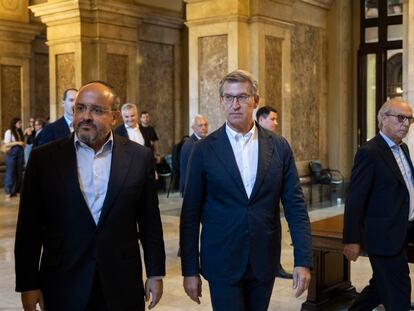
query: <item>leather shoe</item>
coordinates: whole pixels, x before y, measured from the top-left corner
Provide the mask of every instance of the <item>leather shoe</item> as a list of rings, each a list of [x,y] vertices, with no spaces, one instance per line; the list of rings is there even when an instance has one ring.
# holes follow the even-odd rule
[[[285,271],[285,270],[280,264],[280,267],[278,273],[275,275],[278,277],[286,279],[292,279],[293,277],[293,275]]]

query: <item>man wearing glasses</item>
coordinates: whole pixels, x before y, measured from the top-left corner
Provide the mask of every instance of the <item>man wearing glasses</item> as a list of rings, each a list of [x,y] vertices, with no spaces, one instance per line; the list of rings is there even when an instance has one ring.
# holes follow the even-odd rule
[[[38,303],[41,310],[60,310],[64,311],[85,310],[128,310],[145,311],[144,294],[147,300],[152,296],[150,309],[156,305],[162,294],[162,277],[165,273],[165,254],[154,174],[152,151],[123,137],[111,134],[111,126],[118,113],[117,100],[112,88],[104,82],[91,82],[82,87],[76,97],[74,113],[74,132],[72,136],[33,150],[27,166],[17,225],[15,248],[16,290],[21,292],[24,310],[33,311]],[[144,287],[142,281],[142,272],[138,236],[143,247],[147,280]]]
[[[293,276],[293,285],[296,297],[300,295],[308,288],[310,277],[309,268],[312,264],[312,258],[309,220],[291,149],[285,139],[264,130],[255,124],[252,113],[259,101],[257,81],[250,73],[242,70],[237,70],[225,76],[219,85],[220,105],[227,121],[222,127],[194,145],[189,161],[186,187],[183,202],[180,229],[180,241],[185,293],[199,304],[201,295],[201,273],[209,282],[212,305],[215,311],[264,311],[268,308],[275,278],[280,265],[280,220],[279,201],[282,200],[294,247],[295,265]],[[201,223],[201,253],[199,254],[199,231]]]
[[[384,305],[386,310],[410,310],[411,284],[407,259],[404,247],[407,239],[413,239],[414,203],[413,167],[410,158],[408,148],[401,140],[407,135],[410,126],[413,122],[412,110],[409,104],[401,99],[397,98],[389,100],[382,105],[377,116],[380,133],[362,146],[356,153],[345,207],[343,240],[344,244],[344,254],[349,260],[356,261],[360,254],[362,249],[367,253],[373,270],[373,275],[369,285],[364,289],[354,304],[349,310],[372,310],[380,304]]]

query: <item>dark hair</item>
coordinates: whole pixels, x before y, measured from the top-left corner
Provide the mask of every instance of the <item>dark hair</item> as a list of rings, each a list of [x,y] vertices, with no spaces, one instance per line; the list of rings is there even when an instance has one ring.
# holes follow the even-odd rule
[[[141,116],[145,114],[148,114],[149,116],[149,112],[147,111],[143,111],[140,113],[140,117]]]
[[[84,85],[86,85],[94,83],[98,83],[108,88],[111,92],[113,96],[113,101],[111,105],[111,109],[114,111],[120,110],[119,109],[120,103],[120,99],[115,90],[113,86],[109,83],[105,81],[99,80],[93,80],[88,82]]]
[[[256,113],[256,120],[259,121],[259,118],[262,117],[267,118],[267,117],[271,112],[278,113],[276,109],[272,107],[268,106],[263,106],[258,109]]]
[[[66,100],[67,96],[67,94],[69,91],[73,91],[77,92],[79,91],[75,88],[69,88],[65,90],[63,94],[63,100]]]
[[[38,117],[35,121],[36,124],[36,122],[39,123],[42,127],[43,128],[44,127],[46,123],[43,119],[39,118]]]
[[[10,127],[9,127],[11,131],[12,135],[16,141],[23,141],[24,136],[21,127],[20,129],[16,127],[16,122],[17,124],[20,120],[21,122],[21,118],[17,117],[13,117],[10,123]]]

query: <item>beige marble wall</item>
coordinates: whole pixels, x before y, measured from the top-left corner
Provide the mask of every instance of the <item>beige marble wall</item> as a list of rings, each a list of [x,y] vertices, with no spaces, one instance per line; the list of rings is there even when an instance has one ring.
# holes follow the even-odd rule
[[[3,20],[9,20],[23,22],[28,22],[29,20],[28,4],[28,0],[0,0],[0,19]]]
[[[1,74],[1,120],[2,128],[1,126],[2,134],[1,139],[3,139],[3,134],[9,127],[10,122],[13,117],[21,117],[21,108],[22,104],[21,100],[22,96],[21,83],[21,66],[2,65],[0,66]]]
[[[108,53],[107,55],[107,59],[106,63],[107,67],[107,82],[113,86],[120,99],[121,104],[127,102],[127,94],[128,72],[128,55],[120,55]]]
[[[65,53],[63,54],[56,55],[56,100],[57,116],[59,117],[63,115],[63,108],[61,104],[61,99],[62,101],[64,91],[69,88],[75,88],[76,85],[75,80],[75,53]]]
[[[139,73],[138,108],[139,112],[144,111],[148,111],[151,117],[152,123],[158,133],[160,150],[162,154],[170,154],[174,140],[174,72],[175,68],[174,63],[174,46],[160,43],[141,41],[139,43],[139,58],[140,60]]]
[[[212,36],[202,37],[198,39],[199,45],[198,49],[199,53],[199,70],[199,93],[200,105],[199,109],[200,113],[207,117],[210,132],[214,131],[224,123],[225,119],[219,103],[218,83],[227,74],[228,70],[227,45],[227,35],[222,35],[220,36]]]
[[[321,98],[320,94],[323,81],[326,77],[327,72],[323,65],[322,60],[326,53],[325,31],[315,27],[301,24],[296,24],[292,36],[292,49],[291,53],[292,69],[292,117],[291,142],[294,153],[298,161],[302,161],[314,159],[320,159],[320,145],[321,125],[320,121],[321,107]]]
[[[278,121],[279,125],[277,129],[277,133],[281,135],[281,129],[283,125],[282,92],[282,45],[283,39],[271,36],[265,36],[265,74],[266,78],[265,83],[265,92],[266,104],[274,108],[278,111]]]
[[[34,89],[35,105],[30,109],[30,113],[32,117],[39,117],[44,119],[49,116],[50,112],[50,108],[49,106],[50,102],[49,91],[49,59],[48,54],[36,53],[34,55]]]

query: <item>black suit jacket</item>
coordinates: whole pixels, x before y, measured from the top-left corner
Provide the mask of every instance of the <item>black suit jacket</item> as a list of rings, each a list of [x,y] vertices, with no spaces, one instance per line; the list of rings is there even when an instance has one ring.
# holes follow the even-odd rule
[[[37,139],[37,146],[43,145],[56,140],[67,137],[71,134],[70,129],[64,117],[63,116],[54,122],[47,125],[42,131]]]
[[[250,261],[252,272],[252,276],[262,281],[273,280],[279,268],[280,250],[280,218],[279,201],[282,200],[294,247],[294,266],[312,267],[311,239],[309,219],[292,152],[285,139],[257,126],[259,147],[257,175],[250,198],[247,197],[240,173],[224,126],[203,139],[196,142],[190,157],[181,216],[180,235],[182,270],[184,276],[196,275],[201,272],[207,280],[216,283],[232,284],[241,280]],[[199,256],[199,235],[200,221],[202,225],[201,238],[201,252]]]
[[[344,243],[356,243],[361,244],[369,255],[392,256],[400,252],[405,242],[408,226],[409,204],[409,193],[402,175],[391,149],[379,133],[378,135],[359,148],[355,156],[351,179],[345,206],[343,239]],[[407,146],[403,143],[401,146],[412,171],[413,169]]]
[[[165,274],[165,256],[157,194],[155,186],[153,161],[151,151],[122,137],[114,135],[112,158],[108,188],[98,224],[95,224],[81,191],[78,179],[76,156],[73,137],[60,140],[33,150],[27,167],[17,225],[15,249],[16,277],[16,291],[26,291],[40,288],[44,295],[47,310],[85,310],[89,297],[95,273],[99,273],[105,300],[110,310],[140,310],[136,307],[142,301],[144,293],[138,235],[144,250],[144,257],[147,276],[161,276]]]
[[[127,130],[125,126],[125,124],[121,124],[121,125],[114,129],[114,133],[120,136],[124,137],[129,138]],[[139,123],[139,127],[142,135],[144,139],[144,145],[147,147],[151,148],[151,142],[148,136],[146,135],[145,135],[144,131],[141,130],[142,127]]]
[[[181,149],[180,162],[180,174],[179,189],[181,193],[184,193],[185,183],[186,178],[188,161],[193,147],[194,145],[198,140],[197,136],[194,134],[192,134],[189,139],[186,140],[183,145]]]

